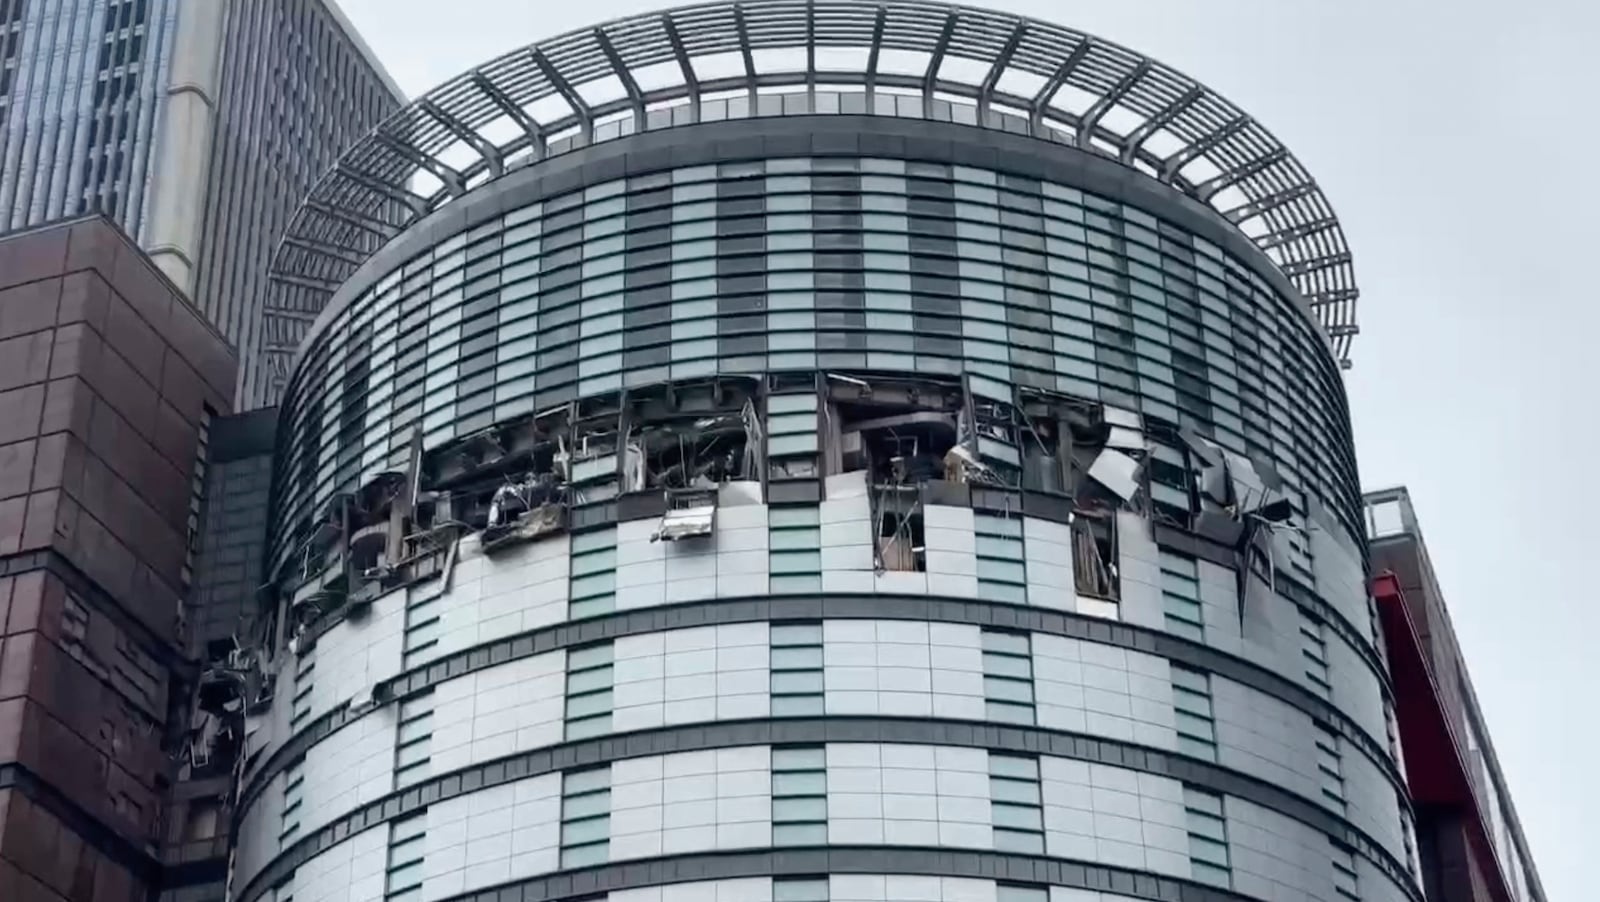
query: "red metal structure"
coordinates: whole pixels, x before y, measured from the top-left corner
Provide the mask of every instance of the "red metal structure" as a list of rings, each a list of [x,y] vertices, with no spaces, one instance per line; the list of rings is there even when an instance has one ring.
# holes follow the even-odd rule
[[[1455,867],[1436,863],[1436,873],[1424,875],[1432,897],[1464,902],[1516,902],[1497,860],[1486,814],[1479,806],[1470,775],[1465,737],[1458,736],[1428,663],[1430,655],[1408,609],[1398,576],[1387,570],[1373,578],[1373,590],[1387,641],[1387,652],[1396,693],[1396,708],[1408,785],[1418,813],[1419,840],[1426,847],[1431,839],[1438,859],[1455,858],[1439,847],[1457,836],[1438,836],[1441,831],[1458,832],[1462,853]]]

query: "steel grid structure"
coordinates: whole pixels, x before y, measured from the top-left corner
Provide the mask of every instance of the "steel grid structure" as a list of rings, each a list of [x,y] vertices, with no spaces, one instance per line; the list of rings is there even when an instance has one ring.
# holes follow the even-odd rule
[[[917,116],[1014,131],[1113,157],[1211,207],[1253,239],[1303,294],[1326,329],[1336,355],[1347,366],[1358,294],[1348,245],[1331,205],[1305,167],[1266,128],[1226,99],[1164,64],[1089,34],[1016,15],[918,0],[746,0],[690,6],[614,21],[518,49],[452,79],[389,117],[322,177],[291,221],[272,264],[272,277],[328,296],[377,248],[418,219],[516,167],[622,135],[712,119],[833,112]]]

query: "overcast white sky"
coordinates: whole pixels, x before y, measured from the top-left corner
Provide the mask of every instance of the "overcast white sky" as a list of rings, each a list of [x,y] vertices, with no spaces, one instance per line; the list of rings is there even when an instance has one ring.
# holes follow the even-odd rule
[[[1593,894],[1594,812],[1600,809],[1600,717],[1594,659],[1600,603],[1584,575],[1600,526],[1600,481],[1585,474],[1595,461],[1600,309],[1590,269],[1600,254],[1600,186],[1591,157],[1600,139],[1595,117],[1600,85],[1600,5],[1590,0],[1470,0],[976,0],[981,5],[1052,19],[1148,53],[1217,89],[1262,121],[1306,163],[1335,205],[1355,252],[1362,329],[1348,381],[1365,486],[1408,484],[1550,902],[1583,902]],[[665,7],[659,0],[342,0],[342,5],[401,86],[413,95],[516,46],[615,17]]]

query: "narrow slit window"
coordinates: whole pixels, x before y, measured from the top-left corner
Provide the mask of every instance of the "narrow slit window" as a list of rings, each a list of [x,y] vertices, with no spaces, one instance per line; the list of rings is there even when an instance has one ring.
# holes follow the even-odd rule
[[[1184,786],[1184,796],[1192,873],[1195,879],[1220,887],[1231,888],[1231,867],[1223,799],[1220,795],[1191,786]]]
[[[1038,854],[1044,853],[1043,813],[1038,760],[1031,757],[991,754],[989,758],[991,809],[994,849],[1005,851]]]
[[[582,867],[602,863],[608,860],[609,850],[611,776],[610,767],[605,767],[569,772],[564,775],[561,816],[560,859],[562,868]]]
[[[827,791],[826,752],[823,746],[773,747],[771,755],[772,845],[824,845],[827,841]]]
[[[1177,736],[1180,752],[1210,761],[1216,760],[1216,736],[1210,674],[1173,663],[1171,670]]]
[[[565,720],[567,739],[582,738],[610,732],[613,698],[613,645],[607,642],[571,650],[568,654],[567,692]]]
[[[1028,634],[996,630],[983,630],[982,635],[984,685],[987,719],[1011,723],[1035,724],[1034,695],[1030,639]]]
[[[823,715],[825,708],[822,624],[818,623],[777,623],[770,627],[770,678],[771,712],[773,717],[813,716]]]

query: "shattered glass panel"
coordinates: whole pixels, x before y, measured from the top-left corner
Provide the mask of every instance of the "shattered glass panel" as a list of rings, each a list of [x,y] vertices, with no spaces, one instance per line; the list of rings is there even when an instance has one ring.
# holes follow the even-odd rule
[[[1131,500],[1139,489],[1138,476],[1141,465],[1137,460],[1114,449],[1107,449],[1099,455],[1089,469],[1088,475],[1126,501]]]

